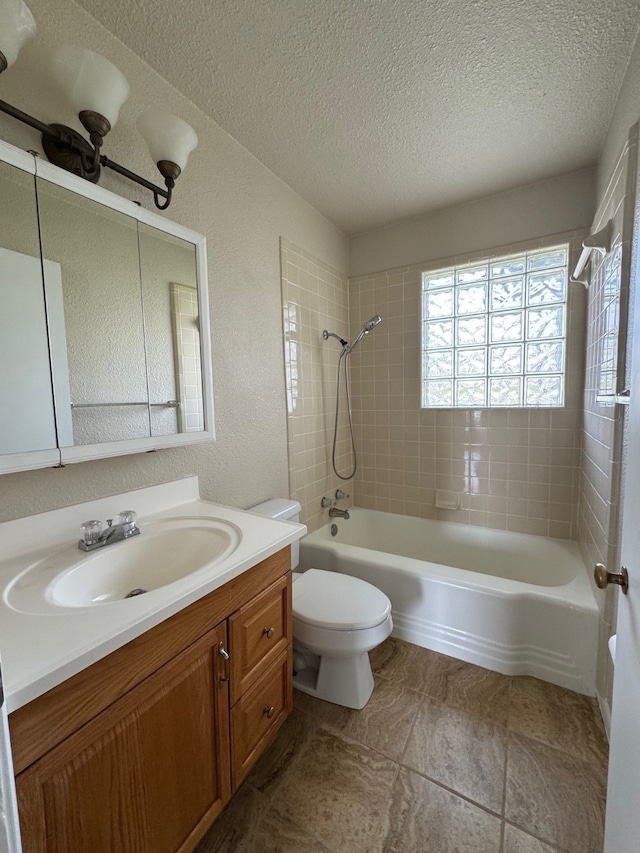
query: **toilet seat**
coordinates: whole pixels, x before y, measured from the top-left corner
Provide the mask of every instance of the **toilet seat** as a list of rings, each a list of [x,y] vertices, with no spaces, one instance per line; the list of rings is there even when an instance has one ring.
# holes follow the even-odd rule
[[[358,578],[324,570],[310,569],[297,578],[293,588],[293,611],[294,619],[305,624],[336,631],[348,631],[368,629],[379,625],[389,618],[391,610],[391,603],[385,594],[369,583]]]

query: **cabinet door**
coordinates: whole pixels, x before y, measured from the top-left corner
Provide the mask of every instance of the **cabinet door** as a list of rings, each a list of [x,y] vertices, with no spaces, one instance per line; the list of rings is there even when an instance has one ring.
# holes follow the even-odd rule
[[[220,642],[226,646],[226,623],[222,623],[16,777],[25,853],[171,853],[191,851],[230,797],[228,681],[224,680],[223,661],[218,651]]]
[[[289,573],[276,581],[231,616],[229,620],[232,674],[232,706],[238,700],[263,672],[265,672],[292,642],[291,574]]]

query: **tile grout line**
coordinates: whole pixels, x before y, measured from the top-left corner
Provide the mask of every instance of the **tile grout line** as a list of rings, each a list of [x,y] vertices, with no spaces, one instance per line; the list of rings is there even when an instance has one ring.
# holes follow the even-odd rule
[[[583,755],[574,753],[562,747],[532,735],[509,728],[507,731],[509,736],[521,737],[536,744],[539,744],[580,763],[603,772],[607,776],[608,768],[608,762],[603,763],[584,758]]]
[[[509,734],[510,730],[509,726],[511,717],[511,697],[513,685],[513,678],[510,677],[507,690],[507,710],[505,726],[506,732],[506,737],[503,776],[502,811],[501,842],[500,853],[504,853],[505,842],[506,838],[506,808],[507,786],[508,767],[510,740]]]
[[[531,837],[548,847],[555,853],[571,853],[568,849],[560,846],[542,837],[505,818],[503,822],[504,827],[510,826],[526,835]]]
[[[477,808],[495,818],[503,820],[503,815],[472,799],[468,796],[426,774],[419,771],[409,765],[401,764],[401,768],[419,776],[439,788],[446,791],[451,794]]]

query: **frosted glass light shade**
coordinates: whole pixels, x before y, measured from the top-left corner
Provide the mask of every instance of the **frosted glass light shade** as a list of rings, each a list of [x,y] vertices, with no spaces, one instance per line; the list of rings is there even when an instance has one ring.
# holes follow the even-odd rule
[[[24,43],[36,33],[36,24],[31,12],[22,0],[0,0],[0,51],[5,57],[8,67],[14,63]]]
[[[117,121],[120,109],[129,96],[130,90],[127,80],[117,68],[108,60],[95,52],[74,46],[65,46],[55,53],[53,63],[54,76],[67,95],[70,102],[78,113],[85,110],[93,111],[105,117],[113,127]]]
[[[137,126],[139,131],[147,143],[154,163],[164,160],[170,161],[178,165],[182,171],[185,168],[190,154],[196,147],[198,143],[198,138],[192,127],[180,118],[168,113],[160,111],[149,111],[138,118]]]

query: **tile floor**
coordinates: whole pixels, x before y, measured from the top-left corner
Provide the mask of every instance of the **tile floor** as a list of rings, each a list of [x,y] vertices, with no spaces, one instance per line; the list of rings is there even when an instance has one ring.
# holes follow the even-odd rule
[[[607,756],[607,742],[596,701],[529,677],[508,677],[390,638],[371,654],[376,683],[373,697],[363,711],[352,711],[294,692],[294,712],[201,844],[196,853],[558,853],[602,853]]]

